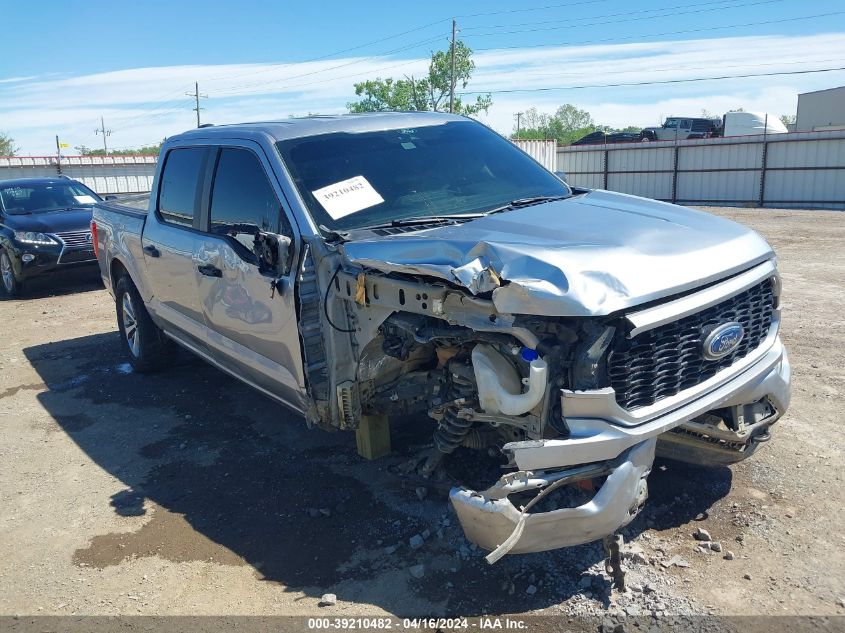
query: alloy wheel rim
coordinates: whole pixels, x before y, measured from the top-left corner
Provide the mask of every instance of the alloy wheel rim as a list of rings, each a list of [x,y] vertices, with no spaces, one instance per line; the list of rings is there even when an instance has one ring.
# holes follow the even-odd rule
[[[14,274],[12,268],[11,261],[6,253],[3,253],[0,257],[0,271],[2,274],[2,278],[4,286],[7,292],[11,292],[13,290],[14,282]]]
[[[131,353],[136,359],[139,355],[140,347],[140,336],[134,307],[131,296],[127,293],[124,293],[122,301],[122,312],[125,337]]]

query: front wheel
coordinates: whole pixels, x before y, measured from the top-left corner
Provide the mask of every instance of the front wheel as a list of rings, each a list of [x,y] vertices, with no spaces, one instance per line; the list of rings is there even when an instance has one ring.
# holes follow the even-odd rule
[[[21,282],[17,280],[11,258],[5,249],[0,248],[0,288],[2,297],[7,298],[15,297],[19,295],[21,290]]]
[[[172,355],[172,344],[153,322],[135,286],[127,275],[123,275],[118,281],[115,287],[115,293],[118,327],[132,366],[137,372],[149,372],[159,370],[166,366]]]

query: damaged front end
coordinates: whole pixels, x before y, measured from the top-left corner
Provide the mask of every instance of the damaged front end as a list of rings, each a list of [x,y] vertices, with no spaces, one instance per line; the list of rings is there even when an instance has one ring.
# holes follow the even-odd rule
[[[492,487],[480,493],[459,487],[451,489],[450,498],[468,539],[491,551],[486,559],[492,564],[508,553],[534,552],[587,543],[614,533],[633,519],[647,498],[647,478],[653,462],[656,441],[652,439],[627,450],[614,460],[559,470],[520,471],[504,475]],[[567,487],[576,491],[574,495],[570,492],[555,499],[554,493]]]
[[[420,412],[437,422],[430,445],[414,464],[417,476],[437,478],[445,461],[494,454],[501,459],[492,485],[455,485],[449,497],[468,539],[488,550],[491,564],[507,553],[535,552],[589,542],[611,535],[634,518],[648,496],[646,481],[656,453],[694,463],[723,464],[746,458],[769,434],[769,429],[785,411],[789,401],[789,362],[778,336],[780,283],[770,259],[697,291],[689,291],[639,307],[570,315],[541,311],[549,296],[548,282],[510,279],[486,258],[471,257],[447,274],[433,275],[424,266],[394,265],[351,255],[355,249],[315,242],[304,269],[321,289],[318,297],[307,285],[299,303],[313,320],[300,319],[312,405],[308,421],[327,427],[356,429],[364,416],[388,415],[410,422]],[[712,361],[700,350],[714,329],[726,321],[743,325],[742,345]],[[528,297],[539,288],[544,289],[544,300],[519,308],[516,297]],[[606,292],[619,292],[619,283],[603,287]],[[319,306],[319,327],[313,327]]]

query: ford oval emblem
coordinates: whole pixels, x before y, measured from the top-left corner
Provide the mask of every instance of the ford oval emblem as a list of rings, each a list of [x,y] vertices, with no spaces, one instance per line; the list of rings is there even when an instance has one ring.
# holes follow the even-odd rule
[[[739,322],[730,322],[718,326],[709,333],[705,339],[703,345],[703,357],[709,360],[718,360],[728,355],[737,349],[744,336],[744,328]]]

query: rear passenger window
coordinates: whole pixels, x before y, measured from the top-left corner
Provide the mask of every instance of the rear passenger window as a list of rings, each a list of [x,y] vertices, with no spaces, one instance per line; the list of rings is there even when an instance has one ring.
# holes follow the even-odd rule
[[[257,157],[250,151],[242,149],[222,148],[218,162],[211,195],[210,224],[209,231],[213,234],[230,237],[244,246],[248,251],[252,252],[254,236],[258,232],[282,233],[290,234],[289,228],[280,228],[280,204],[265,174],[265,170]]]
[[[197,147],[171,150],[167,155],[161,178],[158,206],[159,213],[164,221],[183,226],[189,227],[193,226],[200,189],[200,181],[206,153],[206,148]]]

